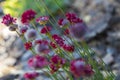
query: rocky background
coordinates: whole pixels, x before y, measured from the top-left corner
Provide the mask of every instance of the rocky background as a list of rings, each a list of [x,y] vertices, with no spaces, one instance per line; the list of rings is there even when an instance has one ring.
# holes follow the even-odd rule
[[[69,12],[70,11],[73,11],[77,13],[78,15],[84,19],[89,28],[89,32],[87,33],[85,37],[88,44],[96,53],[99,57],[103,58],[104,62],[109,66],[110,66],[114,73],[117,75],[116,80],[120,80],[120,39],[120,0],[72,0],[67,4]],[[15,32],[10,32],[5,26],[0,23],[0,80],[24,80],[22,77],[23,73],[30,70],[28,67],[27,63],[28,57],[29,59],[32,55],[29,51],[25,51],[22,41],[19,39]],[[3,15],[2,7],[0,4],[0,22]],[[40,80],[49,80],[48,78],[44,78],[44,76],[40,76]],[[4,1],[5,0],[0,0],[0,2]],[[72,2],[72,6],[71,4]]]

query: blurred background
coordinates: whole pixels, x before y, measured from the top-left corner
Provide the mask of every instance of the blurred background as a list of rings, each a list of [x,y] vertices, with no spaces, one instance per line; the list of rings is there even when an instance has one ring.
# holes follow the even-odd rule
[[[102,58],[107,65],[107,66],[111,67],[111,68],[116,75],[118,75],[116,79],[116,80],[120,80],[120,34],[120,0],[60,0],[56,1],[59,3],[59,7],[56,5],[55,1],[57,0],[46,0],[45,3],[51,11],[51,12],[54,16],[57,19],[62,16],[62,14],[59,8],[60,6],[64,11],[65,12],[74,12],[85,21],[89,29],[89,31],[86,35],[85,39],[88,44],[96,53],[96,55],[97,55]],[[23,76],[23,73],[30,70],[27,64],[27,60],[33,55],[28,51],[27,51],[24,49],[22,41],[18,37],[16,33],[14,32],[9,31],[7,27],[0,23],[0,74],[0,80],[24,80],[22,74]],[[38,15],[36,16],[45,15],[49,15],[45,10],[43,6],[43,4],[39,3],[40,6],[38,9],[38,5],[32,0],[0,0],[0,21],[1,23],[2,17],[5,14],[11,13],[10,14],[13,16],[18,18],[19,19],[21,14],[26,10],[29,9],[34,9],[37,13]],[[43,75],[42,77],[41,75],[40,80],[49,80],[49,79],[44,77]],[[42,10],[40,12],[39,8]]]

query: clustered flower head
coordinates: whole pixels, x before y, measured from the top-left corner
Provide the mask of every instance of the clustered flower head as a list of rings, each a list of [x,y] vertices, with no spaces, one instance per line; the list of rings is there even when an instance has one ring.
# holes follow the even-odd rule
[[[1,22],[7,26],[9,26],[15,23],[16,23],[16,18],[14,18],[9,14],[7,14],[4,16],[3,17],[2,19],[4,20]]]
[[[44,67],[48,65],[48,62],[46,58],[42,56],[38,55],[37,55],[33,57],[28,60],[28,65],[33,68],[38,69],[44,68]]]
[[[49,33],[51,31],[51,27],[47,26],[45,26],[41,29],[40,33],[45,34]]]
[[[79,40],[80,39],[85,35],[87,31],[87,27],[82,19],[78,17],[77,16],[75,13],[69,13],[71,12],[67,13],[66,14],[66,18],[64,19],[59,19],[58,21],[58,25],[59,23],[60,27],[64,29],[64,32],[62,32],[66,35],[70,35],[69,34],[73,37]],[[67,24],[67,28],[66,26]]]
[[[65,63],[66,62],[65,59],[64,59],[57,55],[56,55],[52,56],[52,58],[50,60],[50,65],[49,63],[51,70],[52,75],[54,72],[58,71],[58,69],[62,67]]]
[[[17,19],[12,17],[10,14],[5,14],[7,15],[3,16],[2,20],[1,24],[2,23],[8,27],[9,27],[10,32],[11,31],[15,31],[18,27],[18,26],[19,25],[15,24]]]
[[[24,30],[26,33],[25,34],[25,38],[28,40],[35,40],[37,36],[37,33],[35,29],[28,29],[27,32],[25,27],[22,31],[24,34]]]
[[[32,42],[29,41],[29,42],[24,43],[24,46],[26,50],[30,50],[32,47]]]
[[[93,75],[94,72],[92,68],[88,63],[87,65],[83,59],[78,59],[80,60],[75,60],[71,61],[70,66],[70,70],[75,77],[84,77]]]
[[[36,12],[34,10],[30,9],[31,10],[27,10],[22,14],[21,18],[21,22],[24,24],[27,24],[32,20],[35,18],[36,14]]]
[[[40,75],[38,74],[40,73],[34,72],[28,72],[24,74],[24,78],[27,80],[33,80]]]

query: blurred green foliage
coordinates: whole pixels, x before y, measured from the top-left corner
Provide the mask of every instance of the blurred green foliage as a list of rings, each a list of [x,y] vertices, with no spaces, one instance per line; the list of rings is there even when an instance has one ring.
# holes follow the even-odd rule
[[[39,3],[38,0],[6,0],[3,4],[3,10],[5,14],[6,14],[10,13],[12,16],[16,16],[19,17],[24,11],[28,9],[32,9],[36,11],[38,14],[39,15],[47,14],[46,13],[44,5],[41,1],[42,0],[39,0]],[[52,13],[55,13],[59,8],[60,7],[64,7],[65,5],[65,0],[49,0],[44,0],[45,3],[49,9]],[[58,5],[60,6],[58,7],[57,3],[60,4]],[[56,1],[58,2],[56,3]]]

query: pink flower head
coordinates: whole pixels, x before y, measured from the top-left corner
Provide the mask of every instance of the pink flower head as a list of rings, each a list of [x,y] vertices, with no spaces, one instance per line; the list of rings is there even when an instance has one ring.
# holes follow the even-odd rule
[[[28,65],[33,68],[37,69],[40,68],[40,69],[43,68],[48,65],[48,62],[46,58],[42,56],[38,55],[37,55],[33,57],[28,60]]]
[[[35,46],[35,51],[38,53],[43,53],[48,54],[50,51],[48,44],[48,41],[46,40],[41,40],[40,42],[40,40],[34,43],[38,45]]]
[[[23,24],[27,24],[32,20],[35,18],[36,12],[31,9],[29,10],[27,10],[22,14],[21,21]]]
[[[23,34],[28,30],[28,27],[21,27],[20,29],[20,33]]]
[[[58,69],[64,65],[66,61],[64,61],[66,60],[57,55],[55,55],[53,56],[52,57],[50,61],[50,63],[51,73],[52,73],[56,72]]]
[[[64,43],[63,37],[62,39],[59,35],[55,34],[53,35],[52,36],[52,37],[59,46],[61,47],[65,44]]]
[[[5,24],[7,26],[9,26],[15,23],[16,23],[16,18],[11,17],[11,15],[9,14],[7,14],[4,16],[3,16],[2,20],[3,18],[2,23]]]
[[[35,72],[28,72],[24,74],[24,78],[27,80],[32,80],[39,76],[39,73]]]
[[[70,23],[76,23],[83,22],[82,19],[79,18],[75,15],[77,14],[71,13],[66,13],[66,17],[68,21],[69,20]]]
[[[39,24],[44,25],[48,22],[49,18],[48,16],[40,16],[40,17],[36,19],[36,22],[41,23]]]
[[[66,45],[66,43],[63,47],[64,50],[69,52],[73,52],[74,50],[74,46],[72,45]]]
[[[32,48],[32,42],[26,42],[24,45],[25,49],[28,50]]]
[[[51,31],[51,27],[46,26],[41,29],[41,33],[44,34],[49,33]]]
[[[56,47],[57,49],[57,46],[54,42],[50,42],[50,46],[55,49]]]
[[[71,61],[70,66],[70,70],[75,77],[80,77],[89,76],[93,74],[94,73],[90,65],[87,65],[83,59],[78,59],[80,60],[75,60]]]

